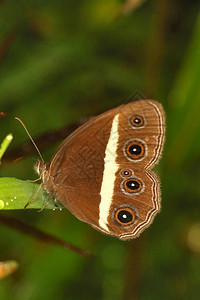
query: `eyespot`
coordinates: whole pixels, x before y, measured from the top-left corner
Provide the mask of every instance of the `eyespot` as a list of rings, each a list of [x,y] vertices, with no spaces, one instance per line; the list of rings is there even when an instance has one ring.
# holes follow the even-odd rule
[[[130,121],[131,126],[135,128],[140,128],[144,127],[145,121],[143,116],[139,115],[136,114],[136,115],[131,116]]]
[[[118,223],[118,225],[124,226],[128,226],[133,224],[137,219],[138,217],[138,213],[136,209],[131,206],[127,204],[128,205],[122,205],[115,209],[113,216],[114,216],[114,220]]]
[[[133,177],[123,181],[122,184],[122,189],[127,195],[127,193],[132,195],[133,194],[137,194],[143,191],[144,187],[144,185],[140,179]]]
[[[122,169],[120,173],[121,176],[124,177],[128,177],[132,176],[133,173],[132,170],[128,169]]]
[[[138,139],[133,139],[135,140],[130,140],[125,144],[124,149],[124,153],[130,161],[131,160],[139,160],[145,157],[146,155],[146,148],[144,142]]]

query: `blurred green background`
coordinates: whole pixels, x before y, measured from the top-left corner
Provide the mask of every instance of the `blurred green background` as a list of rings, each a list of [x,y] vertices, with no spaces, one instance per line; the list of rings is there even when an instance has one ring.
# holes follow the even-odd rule
[[[16,273],[0,281],[0,299],[32,300],[39,299],[104,299],[199,299],[200,289],[200,104],[200,26],[199,1],[179,0],[144,1],[138,0],[65,0],[46,0],[42,1],[14,0],[0,1],[0,111],[6,111],[10,113],[8,117],[0,119],[1,124],[0,141],[11,131],[15,137],[10,148],[14,149],[28,140],[26,133],[13,117],[21,117],[34,138],[48,131],[52,131],[121,104],[132,94],[142,94],[147,98],[152,98],[161,102],[166,110],[167,122],[167,133],[164,153],[161,161],[156,169],[161,178],[162,188],[162,210],[153,223],[138,239],[126,242],[99,233],[86,224],[79,221],[68,212],[55,212],[44,210],[41,214],[33,210],[5,212],[0,212],[17,218],[91,251],[96,255],[95,259],[82,258],[70,251],[43,244],[37,240],[4,227],[0,231],[0,261],[11,259],[17,260],[20,266]],[[9,176],[26,180],[37,178],[33,170],[33,165],[38,157],[36,153],[17,163],[11,161],[1,166],[0,172],[2,177]],[[42,152],[45,162],[49,161],[59,143],[50,143]]]

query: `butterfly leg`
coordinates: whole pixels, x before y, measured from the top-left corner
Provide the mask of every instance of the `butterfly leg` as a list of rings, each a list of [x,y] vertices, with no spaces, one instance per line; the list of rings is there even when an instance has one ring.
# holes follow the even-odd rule
[[[40,184],[35,194],[34,195],[27,203],[24,207],[25,210],[29,204],[33,202],[36,197],[37,197],[38,193],[42,186],[42,184]]]
[[[52,197],[52,195],[50,195],[47,199],[42,207],[38,212],[39,212],[43,211],[46,206],[51,199]]]
[[[29,182],[33,183],[38,181],[41,180],[41,175],[40,177],[34,180],[26,180]]]

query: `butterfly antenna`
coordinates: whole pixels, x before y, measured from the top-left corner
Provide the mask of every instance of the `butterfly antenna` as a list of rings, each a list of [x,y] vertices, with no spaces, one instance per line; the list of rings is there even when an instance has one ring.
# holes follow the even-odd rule
[[[44,161],[44,160],[36,144],[28,131],[26,127],[22,121],[22,120],[17,117],[14,118],[19,121],[24,128],[26,132],[34,146],[38,153],[42,161],[43,163]]]

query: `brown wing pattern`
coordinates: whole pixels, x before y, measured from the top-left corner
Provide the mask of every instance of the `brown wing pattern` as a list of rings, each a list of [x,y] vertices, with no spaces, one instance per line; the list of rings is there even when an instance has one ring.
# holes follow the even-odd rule
[[[122,239],[128,239],[137,237],[147,227],[151,224],[155,215],[160,209],[160,189],[158,177],[150,170],[158,161],[161,155],[164,141],[165,125],[164,113],[161,105],[154,101],[150,100],[142,100],[128,105],[120,112],[119,119],[119,140],[117,157],[117,161],[119,168],[116,174],[115,187],[112,204],[110,208],[109,223],[109,229],[113,234],[117,234]],[[118,208],[127,209],[134,212],[134,222],[128,225],[118,222],[115,212]],[[140,127],[132,126],[131,119],[134,116],[138,118],[140,116],[143,120]],[[127,188],[131,184],[135,184],[136,188],[132,190]],[[132,154],[134,149],[138,155]],[[125,170],[127,174],[122,175]],[[145,151],[136,151],[141,149]],[[138,190],[137,185],[139,185]]]

